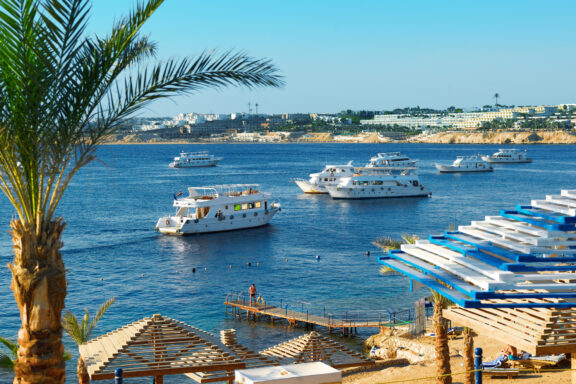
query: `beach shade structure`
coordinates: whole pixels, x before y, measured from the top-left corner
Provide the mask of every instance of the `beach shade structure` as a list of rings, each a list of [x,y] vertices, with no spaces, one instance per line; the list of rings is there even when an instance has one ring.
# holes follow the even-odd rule
[[[277,358],[281,364],[295,364],[313,362],[322,362],[336,368],[342,368],[374,365],[374,361],[366,358],[360,354],[314,331],[308,334],[298,337],[265,350],[260,352],[260,354]]]
[[[221,343],[213,335],[179,321],[156,314],[149,318],[145,318],[82,344],[79,348],[80,354],[86,363],[89,376],[91,381],[96,380],[113,379],[115,369],[122,368],[124,377],[135,377],[154,376],[156,384],[162,384],[164,375],[199,372],[228,371],[232,375],[234,370],[245,368],[245,364],[228,348]]]
[[[279,364],[276,360],[268,356],[262,355],[247,348],[237,342],[236,335],[236,331],[233,329],[229,329],[220,331],[220,341],[234,353],[236,357],[242,361],[245,365],[246,369],[250,369],[264,367],[278,366]],[[223,370],[219,371],[186,373],[185,375],[202,384],[204,383],[219,382],[225,381],[232,382],[234,379],[234,372]]]
[[[456,231],[448,231],[438,236],[430,236],[413,244],[403,244],[400,250],[390,250],[387,255],[379,257],[379,262],[409,277],[411,283],[415,281],[429,287],[464,308],[576,308],[576,190],[563,190],[560,195],[547,196],[545,200],[533,200],[530,205],[519,205],[512,209],[501,210],[499,216],[487,216],[484,221],[474,221],[469,225],[459,226]]]

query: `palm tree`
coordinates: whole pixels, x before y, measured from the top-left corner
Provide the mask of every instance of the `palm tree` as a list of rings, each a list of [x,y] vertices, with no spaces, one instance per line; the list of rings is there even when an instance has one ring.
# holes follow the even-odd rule
[[[161,5],[164,0],[146,0],[138,3],[135,10],[114,25],[109,35],[104,37],[87,37],[85,33],[90,9],[88,0],[0,0],[0,188],[14,207],[16,216],[10,223],[15,258],[9,265],[12,275],[11,287],[21,314],[21,328],[18,334],[18,357],[15,369],[15,383],[65,383],[61,315],[66,297],[66,273],[61,251],[65,219],[56,215],[56,210],[70,181],[79,170],[96,158],[96,150],[101,142],[130,116],[152,101],[172,95],[199,91],[204,88],[240,85],[250,87],[283,85],[275,66],[268,60],[251,58],[242,53],[202,53],[197,58],[171,59],[163,63],[145,64],[155,53],[156,45],[141,33],[141,28]]]
[[[465,371],[467,371],[465,378],[465,384],[474,384],[474,372],[473,372],[475,368],[474,363],[474,343],[472,331],[469,327],[465,327],[463,332],[464,336],[464,349],[465,367]]]
[[[111,298],[102,304],[95,316],[91,318],[88,309],[86,309],[80,323],[75,315],[68,311],[67,310],[63,316],[63,328],[79,346],[88,341],[95,327],[99,320],[109,307],[115,302],[115,298]],[[86,365],[81,355],[78,358],[77,368],[78,382],[81,384],[89,384],[89,377]]]
[[[448,300],[443,296],[434,290],[433,292],[434,310],[433,319],[435,338],[435,349],[437,365],[437,384],[451,384],[452,382],[447,330],[447,321],[443,316],[443,310],[448,306]]]
[[[493,97],[494,97],[495,101],[495,107],[498,107],[498,98],[500,97],[499,93],[495,93]]]

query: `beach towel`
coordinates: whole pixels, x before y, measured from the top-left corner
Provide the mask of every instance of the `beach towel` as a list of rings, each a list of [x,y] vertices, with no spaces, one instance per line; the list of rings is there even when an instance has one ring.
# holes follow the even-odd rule
[[[491,361],[482,363],[482,368],[496,368],[500,367],[503,363],[507,361],[508,359],[506,356],[502,355]]]

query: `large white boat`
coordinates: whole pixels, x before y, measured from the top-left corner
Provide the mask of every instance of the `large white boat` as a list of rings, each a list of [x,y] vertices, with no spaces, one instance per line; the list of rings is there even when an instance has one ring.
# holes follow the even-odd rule
[[[335,186],[325,186],[331,197],[335,199],[366,199],[383,198],[406,197],[431,196],[430,191],[420,183],[415,167],[403,169],[393,168],[387,168],[377,169],[363,168],[363,173],[348,177],[342,178],[339,184]]]
[[[482,159],[490,163],[529,163],[533,160],[527,156],[526,150],[522,150],[513,148],[509,148],[507,149],[499,149],[499,151],[491,155],[486,156],[482,156]]]
[[[436,168],[442,173],[451,173],[474,172],[492,172],[493,168],[485,161],[478,155],[473,156],[458,156],[456,160],[450,165],[435,164]]]
[[[216,166],[222,158],[215,157],[207,151],[202,151],[198,152],[181,152],[179,156],[174,158],[174,161],[168,165],[172,168],[180,168],[201,167],[205,167]]]
[[[354,175],[354,168],[351,161],[345,165],[326,165],[324,169],[320,172],[310,174],[310,180],[300,179],[295,179],[293,180],[304,193],[315,194],[327,194],[326,186],[331,185],[337,185],[343,177],[348,177]]]
[[[383,167],[400,168],[415,167],[418,160],[411,160],[408,156],[404,155],[399,152],[388,152],[386,153],[379,153],[375,156],[370,159],[369,163],[365,166],[366,168]]]
[[[183,197],[175,196],[174,205],[176,211],[174,215],[164,216],[159,219],[154,230],[166,235],[183,235],[200,233],[217,232],[263,226],[267,224],[280,209],[280,205],[277,201],[273,201],[269,193],[261,192],[259,186],[255,184],[237,184],[233,185],[225,185],[188,188],[189,196]]]

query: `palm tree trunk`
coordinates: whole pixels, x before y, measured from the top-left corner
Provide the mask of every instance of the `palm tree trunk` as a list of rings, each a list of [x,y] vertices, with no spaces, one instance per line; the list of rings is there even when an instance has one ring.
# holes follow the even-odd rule
[[[78,358],[77,369],[78,383],[81,384],[89,384],[89,375],[88,373],[86,364],[82,357],[81,356]]]
[[[473,354],[474,346],[474,341],[472,335],[472,330],[466,326],[464,329],[464,351],[465,365],[465,369],[468,373],[465,376],[465,384],[474,384],[474,372],[472,372],[474,369],[474,352]]]
[[[433,318],[436,337],[435,342],[435,349],[437,364],[437,384],[452,384],[452,376],[444,376],[451,374],[450,360],[447,331],[447,322],[443,317],[443,308],[441,303],[436,302],[434,306],[434,314]]]
[[[65,380],[65,366],[63,354],[61,315],[66,295],[66,283],[65,270],[60,250],[62,246],[61,235],[66,224],[59,218],[52,222],[30,224],[12,219],[11,225],[14,248],[14,261],[8,265],[12,273],[11,285],[21,316],[21,328],[18,333],[19,350],[15,369],[14,384],[46,384],[50,383],[63,384]]]

